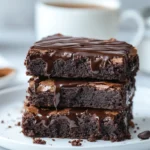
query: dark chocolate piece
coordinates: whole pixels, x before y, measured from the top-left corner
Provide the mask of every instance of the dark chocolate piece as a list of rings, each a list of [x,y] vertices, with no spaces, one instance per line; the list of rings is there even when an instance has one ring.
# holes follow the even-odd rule
[[[88,81],[84,81],[66,80],[54,79],[48,80],[42,80],[38,78],[31,78],[29,82],[29,88],[28,90],[29,96],[27,96],[27,99],[29,103],[30,104],[37,107],[54,107],[58,108],[79,107],[83,107],[109,109],[119,109],[121,110],[126,108],[131,102],[133,95],[134,97],[135,86],[134,88],[135,81],[127,81],[123,83],[103,82]]]
[[[145,140],[150,138],[150,131],[145,131],[143,132],[139,134],[138,133],[138,138],[143,139],[141,140]]]
[[[22,126],[24,135],[32,137],[36,137],[67,138],[72,138],[87,139],[91,136],[93,136],[98,139],[102,139],[114,141],[120,141],[129,138],[129,133],[128,129],[129,127],[129,123],[132,118],[131,117],[132,115],[131,108],[129,108],[125,111],[113,111],[94,109],[73,108],[63,109],[56,111],[54,107],[54,109],[38,109],[35,107],[31,106],[27,106],[25,105],[26,112],[24,113],[22,122]]]
[[[91,39],[85,38],[80,38],[64,36],[60,34],[55,35],[44,38],[40,41],[36,42],[30,49],[28,53],[26,58],[25,63],[27,70],[27,75],[40,76],[54,77],[69,78],[86,78],[102,80],[112,80],[123,81],[132,76],[135,76],[138,70],[139,66],[139,59],[137,54],[137,50],[131,45],[124,42],[118,41],[114,39],[106,40]]]

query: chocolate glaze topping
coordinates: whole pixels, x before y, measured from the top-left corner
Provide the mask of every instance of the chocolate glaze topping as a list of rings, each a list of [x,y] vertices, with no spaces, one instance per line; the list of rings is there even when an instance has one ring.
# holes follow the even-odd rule
[[[39,57],[38,54],[30,57],[31,60],[36,58],[42,58],[47,64],[47,70],[48,72],[52,70],[53,64],[56,60],[61,59],[65,61],[69,59],[77,59],[80,57],[84,57],[88,58],[91,65],[92,70],[97,72],[100,68],[104,68],[108,63],[114,63],[113,58],[119,58],[119,63],[123,63],[123,61],[127,60],[130,55],[136,55],[136,50],[132,45],[125,43],[127,42],[118,41],[114,39],[106,40],[102,40],[83,38],[77,38],[66,36],[64,36],[60,34],[56,34],[56,35],[46,37],[39,41],[34,44],[31,48],[29,53],[32,54],[32,51],[42,54],[43,55]],[[120,57],[121,59],[122,57],[121,62],[120,61]]]
[[[67,121],[68,126],[71,128],[78,127],[78,121],[77,121],[83,114],[86,115],[90,115],[94,120],[96,119],[98,121],[104,119],[111,119],[113,120],[119,113],[123,113],[124,112],[111,111],[95,109],[91,109],[77,108],[71,108],[61,109],[58,111],[53,108],[51,109],[39,109],[33,106],[29,106],[28,104],[25,104],[25,108],[26,112],[31,113],[35,115],[36,121],[37,123],[42,123],[45,127],[46,126],[53,124],[53,118],[57,117],[58,119],[62,119]],[[41,122],[41,118],[42,118],[42,122]]]
[[[74,127],[76,126],[76,123],[74,121],[83,114],[92,116],[93,117],[98,119],[100,119],[98,118],[103,119],[107,117],[107,118],[111,118],[112,119],[120,113],[123,113],[123,111],[116,111],[110,110],[112,111],[104,110],[96,109],[88,108],[90,109],[84,108],[67,108],[63,109],[55,110],[55,108],[48,109],[38,108],[35,107],[28,104],[27,100],[24,106],[27,113],[28,112],[35,114],[37,116],[37,120],[40,115],[43,119],[47,120],[48,117],[56,116],[61,118],[62,119],[67,119],[70,123],[71,121],[71,126]]]

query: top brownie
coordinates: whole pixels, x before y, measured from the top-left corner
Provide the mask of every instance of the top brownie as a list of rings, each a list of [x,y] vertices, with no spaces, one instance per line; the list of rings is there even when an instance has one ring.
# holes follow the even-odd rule
[[[64,36],[60,34],[49,36],[35,43],[30,49],[28,53],[26,58],[25,63],[27,70],[27,75],[64,78],[85,78],[101,80],[110,80],[123,81],[131,77],[135,76],[138,70],[139,66],[139,59],[137,54],[137,50],[131,45],[125,42],[118,41],[114,39],[107,40],[103,40],[83,38]]]

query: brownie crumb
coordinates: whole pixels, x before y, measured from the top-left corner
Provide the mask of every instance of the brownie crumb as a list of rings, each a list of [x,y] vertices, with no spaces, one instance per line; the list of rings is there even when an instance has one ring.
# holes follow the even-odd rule
[[[46,141],[39,138],[35,139],[33,139],[33,143],[36,144],[41,144],[45,145],[46,143]]]
[[[21,122],[19,122],[15,125],[17,126],[21,126]]]
[[[12,126],[8,126],[8,128],[12,128]]]
[[[130,125],[133,129],[135,126],[135,125],[133,121],[130,121]]]
[[[87,140],[90,142],[96,142],[96,140],[95,136],[90,136]]]
[[[76,140],[70,141],[68,142],[72,144],[72,146],[81,146],[83,144],[81,143],[83,140],[78,139]]]
[[[135,129],[134,133],[138,132],[136,131]]]
[[[1,120],[1,123],[4,124],[4,120]]]
[[[145,131],[143,132],[138,134],[138,138],[142,139],[143,140],[149,139],[150,137],[150,131]]]
[[[52,139],[52,141],[55,141],[55,139]]]
[[[137,127],[137,131],[138,130],[141,128]]]

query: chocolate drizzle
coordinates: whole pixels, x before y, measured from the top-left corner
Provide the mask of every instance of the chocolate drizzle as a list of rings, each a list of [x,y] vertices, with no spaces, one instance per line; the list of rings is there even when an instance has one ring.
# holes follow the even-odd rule
[[[74,60],[80,58],[78,57],[83,57],[88,58],[89,61],[91,65],[93,72],[98,71],[102,68],[104,68],[107,64],[112,63],[114,63],[110,61],[115,57],[121,57],[125,59],[127,59],[129,54],[136,54],[136,50],[132,45],[128,44],[125,42],[118,41],[114,39],[106,40],[100,40],[84,38],[75,38],[67,36],[64,36],[60,34],[55,34],[57,35],[49,36],[47,37],[42,39],[42,40],[37,42],[31,47],[30,51],[37,52],[37,55],[31,56],[31,59],[40,58],[41,58],[47,63],[47,72],[50,72],[53,68],[53,64],[55,61],[60,59],[65,61],[69,59],[73,59]],[[40,57],[39,56],[39,51],[40,53]]]
[[[91,116],[94,120],[100,120],[105,118],[111,118],[113,120],[118,114],[123,113],[125,112],[121,111],[116,111],[110,110],[112,111],[96,109],[77,108],[69,108],[56,110],[53,108],[49,109],[45,109],[39,108],[39,109],[33,106],[27,106],[27,104],[25,104],[25,108],[26,112],[32,113],[32,114],[36,115],[36,124],[41,124],[41,123],[45,125],[46,126],[53,124],[53,118],[58,117],[56,118],[66,120],[70,128],[73,128],[78,127],[78,121],[83,115],[87,116]],[[42,122],[41,120],[42,118]],[[50,121],[52,122],[49,122]]]

